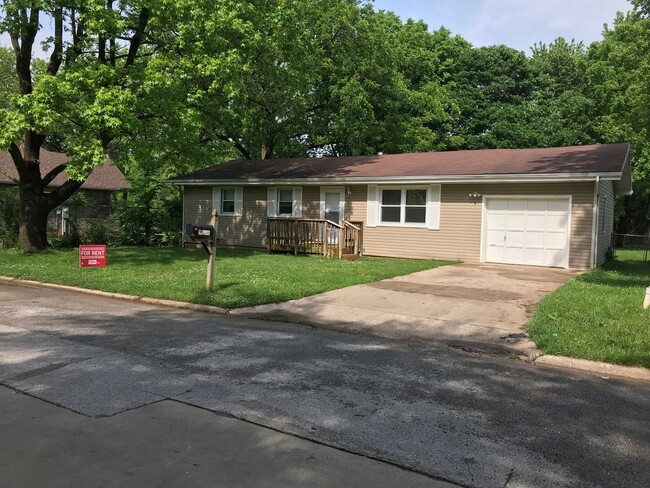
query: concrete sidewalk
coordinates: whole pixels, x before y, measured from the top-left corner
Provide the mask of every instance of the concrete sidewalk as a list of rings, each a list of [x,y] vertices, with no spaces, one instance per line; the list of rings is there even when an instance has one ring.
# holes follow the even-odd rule
[[[451,488],[455,485],[440,481],[381,462],[335,449],[239,420],[173,401],[163,401],[107,418],[89,418],[0,386],[0,486],[7,488],[52,487],[185,487],[189,486],[242,487],[387,487],[400,486],[438,488]]]
[[[487,352],[509,352],[535,358],[540,353],[523,330],[539,300],[578,273],[571,270],[501,265],[476,265],[460,264],[441,267],[374,283],[354,286],[292,301],[231,310],[231,314],[261,319],[285,321],[320,326],[346,332],[362,333],[388,338],[413,339],[428,342],[439,342]]]

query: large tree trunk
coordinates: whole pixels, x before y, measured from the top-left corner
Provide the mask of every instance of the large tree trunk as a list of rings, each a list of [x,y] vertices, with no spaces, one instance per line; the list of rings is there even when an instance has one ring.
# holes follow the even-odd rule
[[[47,248],[47,219],[50,212],[66,200],[82,185],[83,181],[68,180],[62,185],[49,192],[45,192],[48,186],[58,174],[64,171],[65,163],[54,168],[47,175],[41,175],[39,159],[43,137],[26,131],[23,138],[22,152],[15,143],[11,145],[9,150],[19,175],[20,219],[18,244],[20,248],[27,252],[35,252]]]
[[[44,195],[31,191],[21,184],[20,187],[20,220],[18,244],[20,248],[27,252],[35,252],[41,250],[46,249],[48,245],[47,238],[47,220],[50,209],[45,205],[44,199]]]

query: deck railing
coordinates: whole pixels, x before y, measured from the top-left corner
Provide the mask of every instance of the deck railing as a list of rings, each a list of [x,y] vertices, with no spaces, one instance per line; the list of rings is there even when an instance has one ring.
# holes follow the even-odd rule
[[[267,244],[269,252],[277,251],[307,254],[317,254],[327,257],[335,257],[342,258],[343,254],[359,255],[361,249],[362,223],[345,221],[340,225],[332,221],[324,219],[302,219],[280,218],[267,218]]]

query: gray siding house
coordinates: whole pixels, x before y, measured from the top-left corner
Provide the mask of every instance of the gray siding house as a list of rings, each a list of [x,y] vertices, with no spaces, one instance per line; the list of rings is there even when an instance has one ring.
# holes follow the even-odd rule
[[[531,149],[505,149],[346,157],[232,161],[167,181],[184,189],[183,229],[187,223],[208,223],[213,209],[219,212],[218,241],[225,246],[324,253],[334,244],[339,246],[339,255],[350,253],[377,256],[438,259],[585,269],[602,264],[611,241],[615,196],[632,193],[629,144],[617,144]]]

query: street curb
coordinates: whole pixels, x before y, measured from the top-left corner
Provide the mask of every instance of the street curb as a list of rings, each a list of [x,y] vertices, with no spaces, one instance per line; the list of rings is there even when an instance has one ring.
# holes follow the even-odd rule
[[[0,276],[0,282],[10,283],[19,285],[39,287],[74,292],[103,297],[123,300],[173,308],[197,311],[205,313],[222,314],[229,314],[228,310],[220,307],[184,302],[131,295],[124,294],[77,287],[72,286],[47,283],[29,280],[24,280],[16,278]]]
[[[534,364],[538,364],[545,366],[555,367],[591,373],[606,377],[612,376],[629,379],[650,382],[650,369],[642,367],[625,366],[595,361],[552,355],[543,355],[534,360]]]
[[[601,362],[553,355],[542,355],[535,357],[536,350],[532,355],[523,354],[526,360],[539,365],[591,373],[606,377],[612,376],[641,381],[650,382],[650,368],[625,366]],[[27,280],[4,276],[0,276],[0,282],[68,291],[103,297],[143,303],[153,305],[223,315],[231,313],[226,309],[214,306],[195,304],[184,302],[122,294],[91,289]],[[453,347],[469,346],[470,344],[461,343],[455,344],[448,341],[437,342]],[[247,314],[241,314],[242,317],[247,317]],[[311,323],[306,325],[314,327]],[[479,349],[473,344],[474,349]],[[255,318],[253,315],[247,318]],[[335,328],[329,330],[339,330]]]

